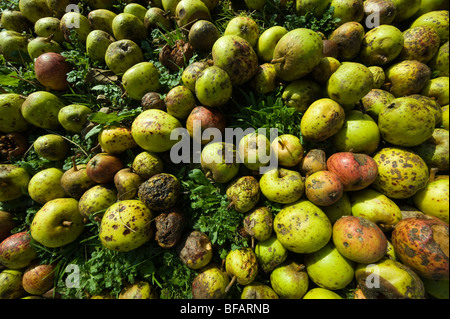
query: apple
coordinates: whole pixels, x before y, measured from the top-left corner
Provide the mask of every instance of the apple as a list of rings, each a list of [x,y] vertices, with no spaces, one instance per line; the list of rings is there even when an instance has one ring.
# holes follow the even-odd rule
[[[276,45],[283,35],[284,35],[288,32],[286,28],[282,26],[273,26],[264,31],[260,36],[257,43],[256,50],[258,56],[262,61],[266,62],[270,62],[273,57],[273,53],[275,49]]]
[[[59,110],[58,115],[58,120],[63,128],[68,132],[77,133],[81,133],[82,130],[88,122],[88,116],[94,112],[88,107],[84,105],[75,104],[71,104],[63,107]]]
[[[33,146],[34,150],[39,156],[51,161],[57,161],[64,160],[70,150],[69,142],[61,136],[56,134],[46,134],[40,136],[34,141]]]
[[[114,184],[116,188],[117,192],[117,199],[122,200],[133,199],[137,197],[139,185],[145,180],[141,176],[134,172],[129,168],[123,168],[116,173],[114,177]]]
[[[335,292],[331,290],[323,288],[318,287],[310,290],[303,296],[303,299],[343,299],[342,297]]]
[[[102,128],[98,135],[98,141],[103,151],[110,154],[119,154],[124,152],[129,149],[136,147],[137,145],[132,136],[131,129],[127,127],[119,126],[110,126]]]
[[[298,165],[301,161],[303,157],[304,150],[300,140],[297,136],[290,134],[284,134],[277,137],[272,141],[271,146],[273,151],[275,155],[278,160],[278,164],[282,166],[291,167]]]
[[[67,195],[73,198],[78,199],[90,188],[97,183],[88,177],[86,170],[86,164],[78,164],[74,163],[73,167],[65,171],[61,179],[61,185]]]
[[[378,125],[372,117],[358,110],[352,110],[346,113],[345,120],[342,128],[331,138],[338,152],[346,152],[351,151],[357,153],[373,154],[377,149],[381,139]]]
[[[83,218],[78,209],[78,201],[72,198],[59,198],[50,201],[45,204],[41,208],[35,215],[32,221],[30,228],[31,237],[38,242],[46,247],[53,248],[61,247],[70,243],[77,239],[84,229]]]
[[[84,218],[85,222],[90,220],[88,219],[92,217],[100,219],[103,213],[106,209],[117,201],[117,191],[112,187],[105,185],[96,185],[86,191],[79,200],[78,207],[80,213]]]
[[[252,18],[244,16],[239,16],[231,19],[228,23],[224,32],[224,36],[229,35],[234,35],[239,36],[247,41],[252,47],[256,47],[257,42],[259,37],[259,26]]]
[[[35,71],[37,80],[45,87],[50,90],[63,91],[69,89],[69,83],[67,80],[67,75],[72,69],[72,67],[60,53],[54,52],[48,52],[40,55],[36,58],[34,66]]]
[[[430,138],[417,146],[412,148],[415,153],[421,157],[430,168],[437,168],[441,172],[449,172],[449,131],[443,128],[435,128]]]
[[[265,135],[254,132],[242,137],[238,145],[238,152],[239,158],[244,165],[251,170],[257,170],[261,167],[269,165],[271,151],[271,147],[269,139]]]
[[[0,210],[0,242],[10,235],[11,230],[15,227],[16,223],[14,219],[14,215],[12,213]]]
[[[449,223],[449,181],[448,177],[446,178],[438,179],[428,183],[427,185],[412,196],[412,199],[416,207],[425,214],[433,216],[438,218],[447,223]]]
[[[65,197],[66,195],[64,190],[61,185],[61,179],[63,175],[63,170],[56,168],[48,168],[40,171],[35,174],[30,180],[28,186],[28,193],[31,198],[38,203],[43,204],[53,199]]]
[[[24,169],[18,166],[11,164],[0,164],[0,202],[8,201],[20,198],[24,193],[25,190],[27,190],[29,182],[31,178],[28,172]]]
[[[11,235],[5,238],[0,244],[0,265],[12,269],[20,269],[28,266],[35,260],[37,256],[37,252],[33,246],[31,246],[31,239],[30,235],[28,231],[22,231]]]
[[[200,20],[211,20],[211,16],[208,8],[204,2],[200,0],[181,0],[177,5],[175,9],[175,13],[178,26],[189,30],[193,22]]]
[[[356,263],[348,259],[338,252],[332,241],[331,241],[318,251],[305,255],[305,260],[304,260],[308,277],[316,284],[320,287],[332,290],[343,289],[354,279],[354,274]]]
[[[98,153],[88,161],[86,168],[86,172],[89,178],[97,183],[108,183],[113,182],[115,174],[124,167],[123,161],[118,157],[114,155],[106,153]]]
[[[378,175],[378,165],[372,157],[366,154],[349,152],[337,152],[330,156],[327,161],[327,166],[328,170],[338,175],[344,187],[344,191],[353,191],[365,188],[374,182]]]
[[[285,299],[300,299],[304,296],[308,289],[309,283],[309,278],[304,266],[292,260],[288,260],[274,269],[270,275],[270,283],[273,289],[280,298]]]
[[[235,177],[239,170],[240,164],[236,160],[236,152],[234,144],[230,143],[216,142],[206,144],[201,153],[201,166],[206,176],[218,183],[226,183],[230,181]]]
[[[171,138],[172,131],[178,128],[182,128],[182,124],[176,118],[164,111],[156,109],[149,109],[138,115],[133,122],[131,128],[132,135],[137,144],[146,151],[155,152],[164,152],[169,150],[179,141]]]
[[[148,92],[152,92],[160,90],[160,84],[159,80],[160,76],[159,72],[157,68],[153,63],[144,61],[131,66],[131,67],[126,70],[122,77],[122,83],[126,91],[127,95],[133,99],[141,100],[144,95]]]
[[[189,134],[194,141],[198,143],[199,142],[203,145],[207,144],[213,140],[214,136],[203,136],[204,131],[210,128],[214,128],[219,130],[223,134],[226,126],[226,122],[224,114],[217,108],[210,108],[202,106],[196,106],[190,113],[186,121],[186,128]],[[199,125],[199,131],[195,131],[196,125]]]
[[[293,203],[299,199],[303,195],[305,187],[303,179],[300,173],[296,171],[282,168],[274,168],[263,174],[260,180],[260,190],[266,198],[277,203],[288,204]]]
[[[132,163],[131,170],[134,173],[140,176],[144,180],[148,179],[154,175],[158,174],[163,172],[164,163],[160,157],[156,153],[144,151],[136,155]]]
[[[248,9],[253,10],[262,10],[264,7],[267,1],[268,0],[245,0],[245,3]]]

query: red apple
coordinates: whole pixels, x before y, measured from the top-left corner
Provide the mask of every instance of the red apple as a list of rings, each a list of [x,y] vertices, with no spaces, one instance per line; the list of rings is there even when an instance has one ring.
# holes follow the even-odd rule
[[[116,173],[124,167],[122,160],[118,157],[114,155],[106,153],[99,153],[92,157],[87,164],[86,171],[87,174],[90,179],[98,183],[110,183],[114,181],[114,177]]]
[[[377,164],[373,158],[366,154],[347,152],[337,152],[330,156],[327,161],[327,166],[328,170],[338,175],[344,187],[344,191],[352,191],[362,189],[368,186],[373,182],[374,182],[378,175],[378,168]]]
[[[199,121],[198,123],[200,126],[200,132],[195,132],[195,134],[203,134],[204,130],[211,128],[216,128],[223,134],[226,125],[224,116],[218,109],[214,108],[210,108],[202,106],[196,106],[191,112],[186,121],[186,127],[188,132],[193,139],[198,142],[201,139],[202,146],[208,143],[214,138],[207,136],[194,136],[194,121]]]
[[[61,54],[53,52],[46,52],[48,53],[41,54],[35,61],[34,67],[37,80],[44,86],[48,89],[60,91],[68,89],[69,85],[67,78],[67,73],[73,70],[71,66]]]

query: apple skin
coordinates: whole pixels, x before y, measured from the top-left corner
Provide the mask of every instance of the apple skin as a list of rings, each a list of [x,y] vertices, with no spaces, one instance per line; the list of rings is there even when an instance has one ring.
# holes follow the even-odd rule
[[[23,231],[18,233],[13,234],[5,238],[0,244],[0,265],[10,269],[20,269],[29,266],[32,262],[37,256],[37,252],[34,247],[30,245],[31,239],[30,235],[27,231]]]
[[[248,169],[253,170],[257,170],[261,167],[265,166],[269,163],[270,159],[271,147],[269,139],[265,135],[254,132],[246,135],[239,141],[238,148],[238,154],[241,161]]]
[[[304,182],[300,173],[296,171],[282,168],[274,168],[263,174],[260,180],[260,190],[266,198],[277,203],[288,204],[293,203],[299,199],[303,195],[305,187]]]
[[[420,209],[424,214],[430,215],[438,218],[447,223],[449,223],[449,181],[448,176],[447,178],[439,179],[428,183],[424,188],[420,189],[417,193],[412,196],[412,199],[416,207]]]
[[[141,176],[134,172],[129,168],[123,168],[116,173],[114,177],[114,184],[116,188],[117,192],[117,199],[122,200],[133,199],[137,197],[139,185],[145,180]]]
[[[131,133],[131,129],[127,127],[112,126],[103,128],[98,135],[98,141],[103,151],[110,154],[118,154],[124,152],[129,149],[136,147],[137,145],[133,138]]]
[[[273,26],[263,32],[260,36],[256,47],[256,51],[258,56],[262,61],[266,62],[270,62],[273,57],[273,53],[275,49],[276,45],[283,35],[284,36],[288,31],[287,29],[281,26]]]
[[[123,161],[121,159],[114,155],[106,153],[98,153],[92,158],[88,161],[86,168],[86,172],[89,178],[97,183],[108,183],[113,182],[115,174],[124,167]]]
[[[303,299],[343,299],[341,296],[334,292],[328,289],[317,287],[319,288],[314,288],[308,291],[303,297]]]
[[[188,117],[186,121],[186,128],[190,136],[197,142],[201,141],[201,145],[205,145],[213,140],[213,137],[203,138],[203,136],[194,136],[194,125],[195,121],[199,121],[200,127],[200,132],[197,133],[203,134],[203,131],[209,128],[217,128],[222,134],[225,130],[226,124],[225,118],[223,114],[219,109],[215,108],[210,108],[202,106],[196,106],[191,112]]]
[[[247,41],[252,47],[256,47],[258,41],[259,35],[259,27],[255,21],[252,18],[244,16],[239,16],[231,19],[228,23],[224,32],[224,35],[234,35],[239,36]]]
[[[79,235],[83,232],[84,227],[83,218],[78,209],[78,201],[72,198],[59,198],[50,201],[45,204],[41,208],[36,214],[33,219],[30,227],[31,237],[46,247],[55,248],[63,246],[72,242],[77,239]]]
[[[28,193],[31,198],[38,203],[43,204],[53,199],[58,198],[66,197],[65,192],[61,185],[61,179],[64,173],[61,169],[53,167],[49,167],[51,168],[44,169],[36,173],[31,179],[28,185]]]
[[[298,137],[291,134],[284,134],[275,138],[271,143],[272,149],[276,156],[278,160],[278,164],[282,166],[291,167],[298,165],[301,161],[303,157],[304,150],[300,140]]]
[[[351,151],[357,153],[373,154],[378,148],[380,141],[380,132],[377,124],[369,115],[357,110],[350,110],[352,111],[346,112],[345,121],[340,131],[335,134],[332,138],[337,150],[341,152],[346,152]]]
[[[338,175],[344,187],[344,191],[351,191],[363,189],[374,182],[378,175],[378,168],[377,164],[372,157],[366,154],[349,152],[337,152],[330,156],[327,161],[327,166],[328,170]]]
[[[18,166],[11,164],[0,164],[0,202],[8,201],[12,200],[17,199],[23,195],[23,189],[27,189],[29,182],[31,178],[26,170]]]

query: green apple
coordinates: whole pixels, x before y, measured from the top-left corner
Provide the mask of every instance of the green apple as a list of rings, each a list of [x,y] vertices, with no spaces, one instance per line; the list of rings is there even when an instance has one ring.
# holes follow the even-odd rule
[[[258,56],[261,60],[265,62],[269,62],[272,60],[274,51],[277,43],[284,35],[288,32],[286,28],[282,26],[273,26],[264,31],[260,36],[257,43],[256,50]]]
[[[338,219],[343,216],[351,215],[352,213],[352,208],[348,192],[343,192],[343,193],[339,200],[335,203],[331,205],[327,206],[322,206],[321,208],[327,216],[332,224]]]
[[[24,297],[27,293],[23,288],[22,282],[23,274],[24,270],[6,269],[0,272],[0,299],[16,299]]]
[[[289,83],[284,89],[282,94],[282,98],[285,104],[289,107],[295,108],[298,112],[303,113],[308,109],[311,104],[317,100],[321,99],[323,95],[323,88],[316,82],[310,79],[299,79]]]
[[[114,37],[108,33],[102,30],[92,30],[88,35],[86,41],[86,51],[90,59],[94,61],[105,62],[105,56],[108,46],[115,41]]]
[[[304,265],[301,265],[293,261],[289,260],[278,266],[271,272],[270,277],[270,282],[273,289],[281,299],[300,299],[304,296],[308,289],[309,284],[308,279],[308,274],[306,273]]]
[[[144,25],[146,28],[149,33],[152,29],[161,28],[168,30],[171,30],[172,24],[171,20],[165,15],[165,11],[158,7],[152,7],[147,10],[147,11],[144,17]]]
[[[201,152],[201,166],[204,173],[214,181],[218,183],[226,183],[230,181],[235,177],[239,170],[240,164],[236,159],[236,152],[234,144],[230,143],[217,142],[213,142],[206,145]]]
[[[401,210],[395,202],[383,194],[371,188],[366,188],[350,193],[349,195],[351,203],[351,211],[353,216],[359,216],[367,219],[386,229],[393,227],[402,219],[402,215]]]
[[[330,4],[332,0],[296,0],[296,12],[300,15],[304,15],[311,12],[317,17],[321,17]]]
[[[300,163],[304,153],[304,149],[299,138],[297,136],[290,134],[284,134],[277,137],[272,141],[271,146],[274,153],[278,161],[278,164],[282,166],[291,167],[297,166]]]
[[[122,83],[127,93],[127,95],[136,100],[141,100],[144,95],[148,92],[158,91],[160,87],[160,83],[159,81],[160,75],[158,70],[154,64],[150,62],[140,62],[131,67],[123,74],[122,79]]]
[[[16,226],[16,222],[13,213],[8,212],[1,210],[0,211],[0,242],[11,234],[11,230]]]
[[[224,32],[224,35],[233,35],[238,36],[246,40],[252,47],[256,47],[257,42],[259,37],[259,26],[252,18],[244,16],[239,16],[231,19],[228,23]]]
[[[442,179],[438,179],[428,183],[427,185],[412,196],[412,199],[416,207],[421,211],[426,214],[437,217],[447,223],[449,223],[449,178],[444,178]]]
[[[37,58],[42,54],[44,53],[51,52],[62,53],[63,49],[58,42],[54,41],[51,37],[36,37],[28,42],[27,49],[28,53],[30,57],[33,61]]]
[[[262,10],[264,7],[267,1],[268,0],[245,0],[245,3],[248,9],[253,10]]]
[[[358,264],[355,273],[355,277],[365,296],[369,299],[425,299],[425,289],[420,277],[407,266],[399,262],[388,259],[382,259],[381,261],[373,264]]]
[[[126,13],[132,14],[136,16],[143,22],[144,20],[145,15],[147,11],[147,8],[142,5],[138,3],[129,3],[124,7],[123,12]]]
[[[288,255],[288,251],[281,243],[277,238],[275,234],[272,234],[269,238],[258,242],[255,247],[255,253],[257,257],[258,263],[263,271],[266,273],[270,273],[279,265],[283,263],[286,259]]]
[[[46,247],[53,248],[64,246],[76,240],[83,231],[84,228],[83,219],[79,211],[78,205],[78,201],[72,198],[58,198],[49,201],[36,213],[32,221],[30,228],[32,238]]]
[[[179,85],[172,88],[167,94],[164,100],[166,107],[168,113],[173,116],[180,120],[186,120],[189,115],[196,105],[195,95],[193,93],[187,86]]]
[[[179,141],[176,139],[171,139],[171,133],[176,129],[182,127],[181,123],[174,117],[166,112],[156,109],[151,109],[143,112],[136,117],[132,124],[131,129],[132,135],[137,144],[142,148],[147,151],[159,153],[160,152],[164,152],[169,150]]]
[[[144,180],[148,179],[154,175],[158,174],[163,172],[164,163],[160,157],[156,153],[144,151],[137,154],[133,160],[131,167],[132,171],[140,176]]]
[[[261,191],[266,198],[277,203],[288,204],[293,203],[299,199],[300,199],[304,192],[305,187],[303,179],[300,173],[293,170],[281,168],[273,168],[262,175],[260,182],[260,187]]]
[[[107,126],[100,131],[98,135],[98,140],[99,144],[104,152],[111,154],[119,154],[124,152],[129,149],[136,147],[137,145],[132,136],[131,129],[127,127],[121,126]]]
[[[87,220],[92,217],[101,217],[106,209],[117,201],[117,192],[114,188],[107,185],[96,185],[86,191],[82,196],[79,201],[78,206],[80,214]]]
[[[22,106],[21,110],[22,114],[26,121],[35,126],[46,129],[55,129],[60,127],[60,124],[58,120],[58,113],[61,108],[65,106],[61,99],[57,96],[49,92],[43,91],[37,91],[28,95]]]
[[[311,253],[317,251],[326,245],[332,237],[332,225],[328,218],[322,210],[311,202],[305,199],[301,199],[295,203],[287,205],[278,212],[274,219],[274,229],[278,239],[286,249],[296,253]]]
[[[127,252],[135,249],[141,246],[145,243],[152,237],[154,233],[152,229],[153,225],[151,222],[154,217],[153,211],[152,213],[141,200],[128,200],[120,201],[110,206],[103,215],[100,227],[100,239],[104,247],[112,250],[122,252]]]
[[[304,261],[309,278],[320,287],[332,290],[344,289],[354,278],[354,272],[356,264],[352,261],[341,255],[332,242],[331,240],[330,242],[318,251],[305,255]]]
[[[56,168],[47,168],[36,173],[30,180],[28,187],[28,193],[31,198],[38,203],[43,204],[51,200],[58,198],[62,198],[66,196],[65,192],[61,185],[61,179],[64,172],[60,169]]]
[[[93,9],[95,10],[90,11],[87,16],[92,29],[93,30],[101,30],[108,33],[108,34],[112,36],[113,35],[112,24],[113,19],[117,16],[117,14],[107,9]]]
[[[74,31],[78,40],[82,43],[86,43],[87,36],[91,31],[91,27],[88,18],[82,14],[78,12],[71,11],[66,13],[61,17],[60,22],[60,27],[64,35],[65,40],[70,43],[72,42],[70,38],[72,31]]]
[[[34,141],[33,146],[34,150],[39,156],[51,161],[59,161],[65,159],[67,155],[70,150],[69,142],[61,136],[56,134],[46,134],[40,136]]]
[[[173,15],[175,15],[176,9],[177,4],[182,0],[161,0],[163,9],[167,12],[169,12]]]
[[[143,53],[140,47],[133,41],[128,39],[116,41],[110,44],[107,49],[105,55],[105,60],[106,64],[110,70],[116,74],[122,74],[134,65],[144,61]]]
[[[58,120],[63,128],[67,131],[74,133],[81,133],[82,129],[85,127],[88,122],[88,116],[94,112],[88,107],[84,105],[75,104],[71,104],[63,107],[59,110],[58,115]]]
[[[362,111],[356,110],[352,110],[346,113],[344,123],[339,132],[338,132],[331,138],[337,150],[341,152],[350,151],[357,153],[373,154],[378,148],[380,141],[380,131],[376,122],[368,114],[364,114]]]
[[[28,187],[29,182],[31,178],[28,172],[24,168],[11,164],[0,164],[0,202],[8,201],[20,198],[26,191]]]
[[[21,107],[26,98],[27,97],[14,93],[6,93],[0,95],[0,132],[5,133],[22,132],[29,128],[30,124],[25,120],[21,112]]]
[[[204,106],[209,107],[215,107],[223,105],[231,98],[232,92],[232,82],[228,73],[223,69],[217,66],[210,66],[200,72],[196,78],[194,88],[195,94],[200,103]]]
[[[314,288],[310,290],[304,295],[303,299],[343,299],[341,296],[334,292],[328,289],[317,287],[319,288]]]
[[[228,275],[232,277],[236,277],[237,282],[242,285],[247,285],[251,283],[256,277],[259,269],[257,260],[256,256],[254,252],[251,248],[246,247],[238,249],[228,251],[225,261],[225,268]]]
[[[142,40],[146,39],[147,31],[142,20],[135,15],[128,13],[122,12],[113,18],[112,25],[113,35],[116,40],[120,40],[127,39],[139,44]]]
[[[241,176],[230,183],[227,187],[226,192],[227,198],[230,202],[231,207],[233,207],[237,212],[246,213],[254,208],[258,202],[260,198],[260,193],[259,182],[255,177],[251,176]]]
[[[254,238],[259,241],[263,241],[267,240],[271,236],[273,229],[273,215],[269,207],[258,207],[246,214],[243,222],[245,231]]]
[[[207,269],[199,273],[194,279],[192,283],[192,291],[193,299],[220,299],[224,298],[226,294],[225,290],[229,284],[230,280],[227,274],[222,270],[217,267],[207,267]]]
[[[268,63],[260,64],[256,73],[250,81],[250,84],[252,88],[256,93],[260,93],[265,94],[275,91],[278,85],[278,81],[275,68],[272,64]]]
[[[421,157],[430,168],[437,168],[441,172],[448,172],[449,168],[449,131],[443,128],[435,128],[432,135],[429,139],[422,143],[412,149],[415,153]]]
[[[447,130],[449,130],[449,106],[447,105],[443,106],[442,107],[442,127]]]
[[[211,16],[208,8],[204,2],[200,0],[181,0],[177,5],[175,9],[176,20],[179,27],[183,27],[189,30],[193,23],[199,20],[207,20],[207,21],[211,20]]]
[[[61,44],[64,42],[64,35],[60,27],[60,18],[52,17],[48,16],[50,17],[45,17],[40,19],[35,23],[34,28],[36,35],[40,37],[47,37],[51,36],[53,40]]]
[[[271,147],[269,139],[263,134],[253,132],[242,137],[238,145],[238,154],[241,161],[248,169],[253,170],[257,170],[260,168],[268,165],[270,161]]]
[[[279,299],[278,295],[275,292],[270,286],[259,282],[255,281],[243,288],[240,298],[243,299]]]

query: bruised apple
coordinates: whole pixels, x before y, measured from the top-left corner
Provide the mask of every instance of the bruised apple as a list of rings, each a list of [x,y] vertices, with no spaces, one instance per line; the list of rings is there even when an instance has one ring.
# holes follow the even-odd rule
[[[344,187],[344,191],[352,191],[362,189],[368,186],[373,182],[374,182],[378,175],[378,169],[377,164],[372,157],[366,154],[347,152],[337,152],[330,156],[327,161],[327,166],[328,170],[338,175]]]

